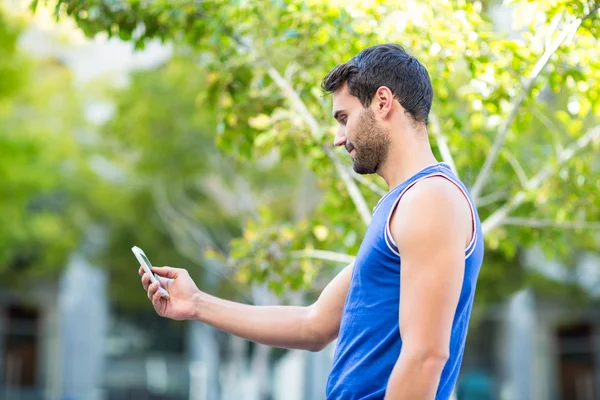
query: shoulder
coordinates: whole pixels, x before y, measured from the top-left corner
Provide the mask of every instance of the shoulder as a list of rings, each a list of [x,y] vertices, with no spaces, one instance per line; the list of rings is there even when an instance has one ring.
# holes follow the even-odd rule
[[[404,194],[393,215],[390,222],[390,231],[399,249],[406,246],[412,246],[417,243],[422,244],[425,238],[429,243],[434,240],[443,239],[449,236],[462,242],[466,245],[470,239],[473,228],[473,221],[470,203],[461,189],[455,183],[444,177],[435,176],[421,180]]]

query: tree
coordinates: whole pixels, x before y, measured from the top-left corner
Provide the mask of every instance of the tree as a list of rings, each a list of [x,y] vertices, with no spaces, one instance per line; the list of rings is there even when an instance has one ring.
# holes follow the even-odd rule
[[[203,256],[207,248],[216,253],[228,253],[229,242],[242,233],[241,221],[269,212],[290,217],[302,212],[303,204],[296,199],[295,193],[304,188],[311,192],[311,181],[302,173],[303,167],[290,160],[281,160],[272,153],[254,161],[225,154],[216,147],[214,135],[218,123],[215,110],[207,99],[209,82],[184,49],[175,49],[175,56],[156,70],[136,71],[131,73],[128,87],[101,93],[102,100],[114,104],[114,115],[100,128],[93,158],[102,160],[106,170],[113,171],[101,185],[96,185],[89,197],[88,207],[98,225],[106,233],[107,243],[96,250],[97,263],[108,268],[111,278],[112,299],[116,309],[138,312],[140,308],[152,309],[140,290],[139,278],[132,267],[131,245],[140,244],[155,265],[185,266],[203,289],[224,296],[260,304],[270,301],[268,294],[258,285],[240,285],[232,280],[232,271],[225,267],[215,265]],[[270,349],[264,346],[253,346],[253,366],[254,382],[264,382],[258,389],[266,392],[267,365]],[[221,352],[243,351],[243,347],[230,347]],[[243,365],[234,363],[232,368],[243,369]]]
[[[81,116],[80,99],[75,90],[70,90],[71,77],[67,69],[55,60],[34,61],[18,51],[16,43],[22,28],[18,22],[8,18],[0,8],[0,179],[2,183],[0,189],[0,274],[3,284],[14,289],[26,289],[28,284],[41,278],[54,278],[67,262],[69,255],[78,246],[82,233],[82,211],[76,204],[92,175],[83,162],[84,154],[75,144],[75,134],[85,125]],[[14,291],[27,297],[27,291]]]
[[[241,234],[241,219],[256,216],[266,207],[281,215],[292,215],[299,206],[293,195],[303,176],[295,173],[302,169],[288,161],[277,162],[273,156],[255,162],[226,155],[216,147],[213,133],[217,126],[214,109],[208,105],[206,75],[197,72],[197,66],[191,58],[178,54],[159,69],[133,72],[128,86],[124,89],[99,90],[102,100],[114,104],[114,115],[101,127],[93,155],[115,172],[90,192],[88,207],[94,221],[106,233],[107,243],[96,251],[98,264],[107,266],[114,281],[119,283],[113,286],[115,303],[136,306],[147,303],[147,299],[133,294],[131,289],[139,286],[139,279],[131,270],[132,258],[130,247],[138,243],[156,265],[189,265],[192,274],[202,282],[204,287],[217,286],[237,297],[248,297],[248,290],[231,281],[231,272],[213,265],[203,257],[206,250],[227,254],[230,241]]]
[[[598,166],[593,157],[599,146],[600,124],[599,4],[592,1],[511,2],[517,30],[499,33],[491,18],[491,8],[479,2],[353,2],[342,5],[318,1],[210,2],[59,0],[49,2],[56,6],[57,16],[71,15],[88,36],[103,32],[131,41],[139,48],[151,38],[185,44],[194,52],[200,73],[207,78],[206,101],[215,111],[218,145],[234,154],[249,157],[276,149],[280,158],[306,161],[317,177],[323,198],[312,212],[297,221],[270,211],[246,225],[243,237],[232,242],[231,261],[236,264],[240,280],[268,279],[273,290],[280,293],[289,287],[311,287],[326,260],[349,261],[357,249],[370,216],[369,209],[384,190],[379,179],[351,174],[347,161],[331,148],[330,100],[321,93],[318,83],[329,69],[372,44],[390,41],[402,43],[428,67],[436,93],[430,131],[436,154],[451,165],[470,187],[483,220],[488,258],[482,271],[480,297],[495,291],[487,288],[502,285],[501,294],[521,285],[525,274],[518,265],[518,251],[540,244],[550,256],[565,257],[571,250],[593,247],[599,219]],[[268,261],[268,272],[262,267]]]

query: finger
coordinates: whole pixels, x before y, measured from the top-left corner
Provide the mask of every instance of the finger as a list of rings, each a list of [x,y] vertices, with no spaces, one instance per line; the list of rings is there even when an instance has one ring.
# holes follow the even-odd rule
[[[160,291],[156,291],[153,296],[151,300],[152,300],[153,305],[157,311],[158,312],[162,305],[161,302],[161,295]]]
[[[148,274],[144,274],[141,279],[142,284],[144,289],[145,290],[147,291],[150,284],[150,277]]]
[[[175,279],[179,276],[180,270],[176,268],[166,267],[153,267],[152,270],[154,272],[162,277]]]
[[[158,287],[159,287],[158,283],[153,283],[149,286],[148,291],[148,297],[151,301],[156,292],[157,293],[161,294],[158,291]]]
[[[175,280],[171,278],[167,278],[159,276],[158,275],[160,286],[162,287],[166,290],[168,291],[170,287],[174,282]]]
[[[141,276],[143,276],[145,272],[142,266],[141,265],[138,271],[138,274]]]

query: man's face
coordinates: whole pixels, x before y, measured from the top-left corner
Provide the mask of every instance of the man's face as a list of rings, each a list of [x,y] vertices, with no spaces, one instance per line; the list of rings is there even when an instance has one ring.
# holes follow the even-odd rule
[[[375,174],[385,161],[387,156],[389,144],[389,137],[387,132],[376,119],[375,114],[370,107],[365,109],[357,98],[349,94],[346,85],[333,93],[333,114],[339,125],[334,142],[335,146],[344,146],[351,156],[353,163],[353,169],[360,174]]]

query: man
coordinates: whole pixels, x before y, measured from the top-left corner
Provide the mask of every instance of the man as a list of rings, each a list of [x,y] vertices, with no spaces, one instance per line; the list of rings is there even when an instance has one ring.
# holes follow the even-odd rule
[[[334,68],[324,79],[322,88],[333,94],[333,114],[339,125],[334,144],[345,147],[353,161],[354,170],[361,174],[378,173],[391,189],[378,203],[355,261],[332,280],[315,303],[306,307],[245,305],[216,298],[200,291],[185,270],[166,267],[154,269],[169,292],[170,300],[161,299],[156,285],[149,285],[149,277],[140,269],[142,283],[159,315],[175,319],[196,319],[243,338],[271,346],[318,351],[337,338],[337,346],[327,388],[327,399],[449,399],[461,365],[476,283],[483,257],[483,239],[478,214],[465,187],[446,164],[436,162],[428,140],[427,124],[433,93],[427,70],[400,46],[389,44],[368,48],[349,61]]]

